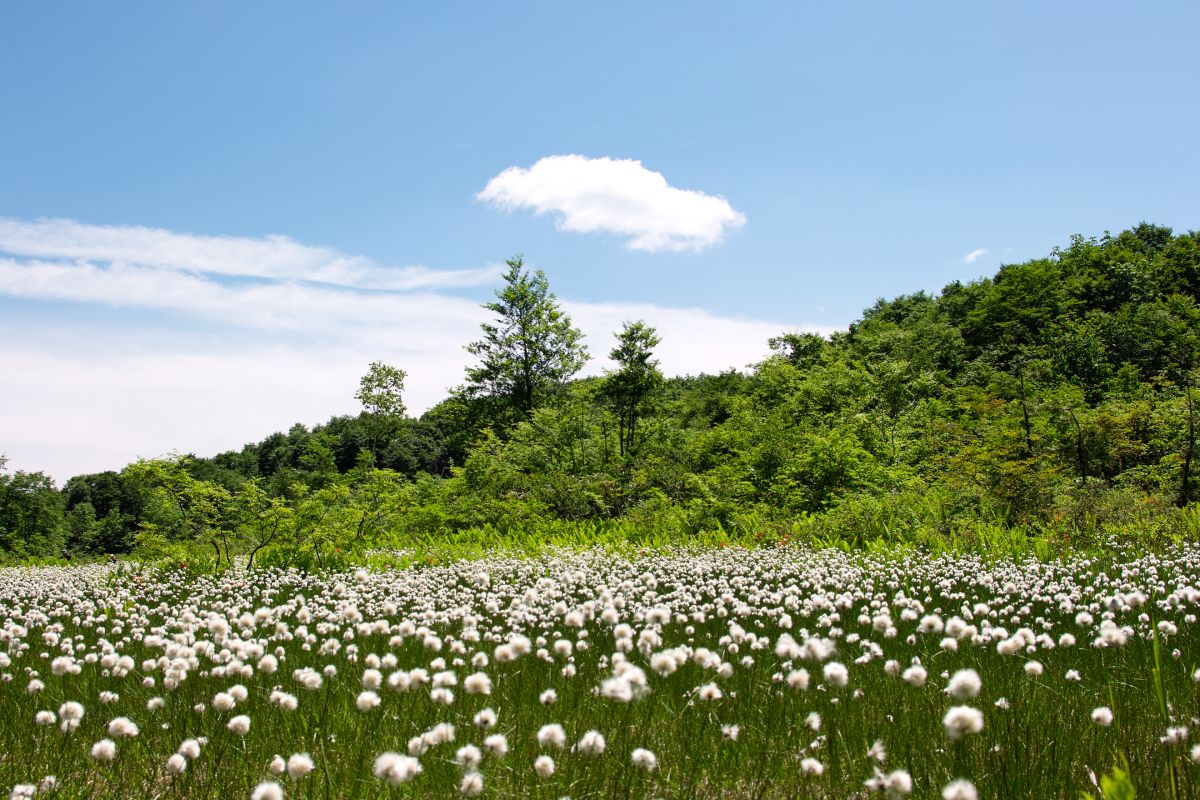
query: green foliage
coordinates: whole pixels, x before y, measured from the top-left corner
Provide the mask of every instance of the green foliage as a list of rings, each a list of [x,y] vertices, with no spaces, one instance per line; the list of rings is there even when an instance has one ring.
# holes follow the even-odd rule
[[[135,548],[225,568],[239,556],[274,565],[349,563],[379,544],[432,546],[444,538],[504,536],[588,526],[652,527],[666,537],[745,536],[799,536],[850,548],[889,542],[929,547],[1052,553],[1064,546],[1096,547],[1114,536],[1158,543],[1196,535],[1196,433],[1200,396],[1200,235],[1142,224],[1114,236],[1076,238],[1047,257],[1004,267],[993,277],[875,302],[847,331],[833,334],[787,333],[770,340],[772,354],[750,370],[664,379],[653,356],[660,336],[642,321],[625,323],[610,354],[616,366],[603,377],[571,380],[587,358],[580,336],[549,291],[545,275],[512,258],[480,340],[467,347],[481,361],[467,372],[467,386],[417,419],[404,416],[402,370],[374,362],[358,389],[366,411],[310,428],[300,425],[208,460],[189,456],[70,479],[60,493],[44,475],[0,472],[0,555],[6,558],[128,552]]]
[[[663,378],[652,350],[662,341],[653,328],[640,321],[624,323],[623,330],[615,335],[619,343],[610,353],[610,358],[619,365],[617,370],[609,372],[603,384],[602,393],[616,416],[618,425],[618,442],[621,456],[625,456],[634,452],[638,446],[637,433],[638,422],[651,410],[651,404],[662,388]]]
[[[363,406],[367,413],[383,417],[401,417],[405,414],[406,408],[402,396],[407,375],[405,371],[381,362],[371,362],[368,373],[361,378],[359,390],[354,396]]]
[[[7,552],[14,558],[58,556],[66,541],[68,528],[65,523],[62,496],[55,489],[52,479],[42,473],[18,471],[12,474],[2,471],[5,462],[0,461],[0,552]]]
[[[1100,776],[1099,785],[1102,800],[1135,800],[1136,792],[1129,771],[1129,765],[1122,757],[1114,766],[1111,774]],[[1085,792],[1081,796],[1086,800],[1094,800],[1094,795]]]
[[[479,364],[467,369],[467,382],[463,390],[465,397],[487,399],[497,424],[508,426],[521,420],[557,390],[587,362],[587,350],[582,341],[582,334],[558,305],[543,271],[528,272],[520,255],[506,261],[509,269],[502,275],[506,285],[496,292],[497,301],[483,306],[496,315],[495,321],[481,324],[484,337],[466,346],[468,352],[479,358]]]

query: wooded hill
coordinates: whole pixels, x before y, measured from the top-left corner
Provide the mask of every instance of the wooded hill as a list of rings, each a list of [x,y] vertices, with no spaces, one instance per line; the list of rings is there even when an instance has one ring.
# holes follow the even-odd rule
[[[578,525],[671,535],[814,535],[825,541],[971,542],[1015,530],[1053,540],[1093,541],[1103,534],[1179,535],[1195,529],[1197,380],[1200,376],[1200,234],[1143,224],[1114,236],[1075,238],[1046,257],[1003,267],[990,278],[876,302],[848,330],[826,337],[786,333],[770,341],[773,355],[746,373],[663,379],[653,358],[655,331],[629,322],[612,343],[618,369],[601,378],[573,379],[588,355],[541,274],[514,259],[491,309],[496,318],[468,348],[479,360],[449,399],[415,419],[404,415],[402,370],[374,363],[358,390],[365,411],[308,429],[300,424],[231,453],[133,464],[120,471],[72,477],[60,491],[40,473],[0,474],[0,548],[9,557],[132,551],[225,560],[246,551],[276,563],[311,563],[370,548],[476,529],[528,536]]]

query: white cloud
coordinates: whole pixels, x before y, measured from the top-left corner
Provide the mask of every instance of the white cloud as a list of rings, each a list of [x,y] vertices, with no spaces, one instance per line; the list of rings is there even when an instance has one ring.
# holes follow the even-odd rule
[[[743,226],[747,218],[722,197],[670,186],[662,174],[648,169],[638,160],[587,157],[579,155],[559,155],[542,158],[529,168],[511,167],[492,178],[476,198],[506,210],[529,208],[539,215],[554,213],[559,215],[556,224],[562,230],[585,233],[605,232],[627,237],[628,248],[645,251],[698,251],[717,243],[728,231]]]
[[[68,249],[61,241],[42,244],[28,238],[21,247],[30,256],[0,259],[0,298],[47,302],[45,323],[0,318],[0,374],[4,375],[4,402],[0,406],[0,451],[10,456],[10,469],[44,470],[61,481],[76,473],[119,468],[139,456],[154,457],[173,450],[209,455],[259,439],[298,421],[312,426],[336,414],[357,413],[353,390],[370,360],[383,360],[408,370],[406,401],[415,414],[445,398],[447,389],[459,383],[471,358],[462,347],[475,338],[489,313],[472,301],[433,290],[402,292],[305,281],[295,259],[276,269],[283,277],[209,271],[171,266],[147,266],[145,258],[105,259],[117,253],[105,247]],[[658,350],[664,372],[673,375],[741,368],[767,355],[767,339],[789,328],[785,323],[724,317],[699,309],[667,308],[650,304],[563,302],[594,355],[588,373],[600,373],[623,321],[644,318],[664,339]],[[195,249],[186,235],[165,232],[179,253]],[[242,240],[249,250],[265,240]],[[72,308],[97,310],[76,317]],[[431,286],[447,285],[436,275]],[[17,248],[12,238],[3,247]]]
[[[405,290],[480,285],[493,281],[504,269],[498,265],[466,270],[434,270],[423,266],[387,267],[362,257],[348,256],[330,248],[307,246],[281,235],[258,238],[196,235],[149,227],[90,225],[67,219],[41,219],[29,222],[0,217],[0,252],[22,257],[75,261],[81,260],[219,275],[299,280],[382,290]]]
[[[978,248],[967,253],[962,259],[962,263],[967,264],[973,263],[978,259],[988,253],[988,249],[984,248]]]

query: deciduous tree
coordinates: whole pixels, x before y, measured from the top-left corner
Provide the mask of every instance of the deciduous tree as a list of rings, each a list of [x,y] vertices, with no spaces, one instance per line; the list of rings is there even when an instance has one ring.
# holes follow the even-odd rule
[[[469,398],[485,399],[494,405],[494,420],[506,427],[522,419],[582,368],[588,355],[579,331],[560,307],[542,270],[527,271],[520,255],[506,261],[508,269],[503,276],[505,285],[496,292],[497,301],[483,305],[497,316],[494,321],[481,324],[484,337],[466,346],[467,351],[479,358],[479,364],[467,369],[467,383],[462,392]]]

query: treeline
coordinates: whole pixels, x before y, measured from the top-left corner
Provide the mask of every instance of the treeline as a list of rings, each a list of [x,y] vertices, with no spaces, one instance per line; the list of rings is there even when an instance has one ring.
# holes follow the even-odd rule
[[[0,473],[0,548],[11,556],[127,552],[185,552],[223,562],[242,552],[277,562],[319,562],[382,544],[395,545],[471,529],[533,533],[572,525],[619,525],[686,536],[704,532],[801,529],[841,542],[940,537],[965,542],[1008,530],[1084,540],[1109,532],[1180,533],[1190,526],[1189,507],[1197,497],[1196,435],[1200,344],[1200,234],[1143,224],[1114,236],[1078,238],[1044,258],[1002,267],[993,277],[878,302],[847,330],[831,337],[785,333],[770,342],[773,354],[750,371],[665,380],[653,355],[659,336],[643,322],[629,322],[617,333],[611,355],[617,367],[603,377],[574,379],[589,354],[540,273],[513,259],[479,340],[467,347],[479,359],[447,400],[415,419],[404,412],[402,370],[376,362],[358,387],[364,411],[313,428],[297,425],[233,453],[132,464],[121,471],[74,477],[60,491],[42,474]]]

